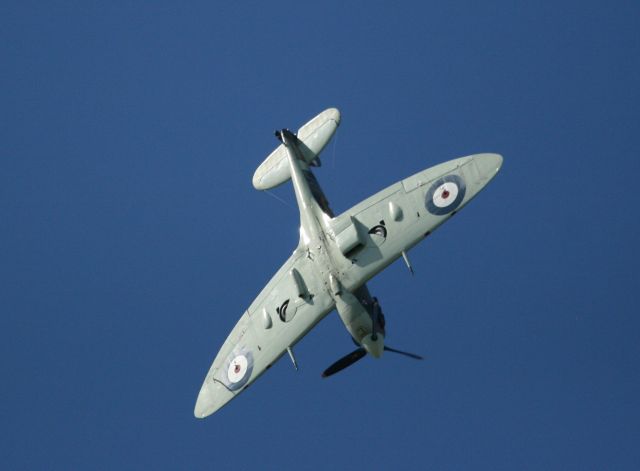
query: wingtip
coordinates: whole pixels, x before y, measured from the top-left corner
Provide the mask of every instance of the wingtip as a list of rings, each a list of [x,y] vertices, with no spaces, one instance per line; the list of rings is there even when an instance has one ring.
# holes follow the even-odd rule
[[[208,381],[210,377],[207,377],[200,390],[194,409],[194,416],[199,419],[203,419],[211,415],[224,406],[235,397],[233,393],[223,386],[217,381]]]

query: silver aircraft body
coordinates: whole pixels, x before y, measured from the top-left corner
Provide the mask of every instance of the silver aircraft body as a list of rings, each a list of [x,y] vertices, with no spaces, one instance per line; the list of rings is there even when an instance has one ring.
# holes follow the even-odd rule
[[[322,376],[334,374],[368,354],[376,358],[389,351],[420,359],[416,356],[384,345],[385,321],[378,300],[370,295],[365,283],[400,257],[412,271],[406,252],[431,233],[473,199],[499,171],[503,160],[499,154],[486,153],[462,157],[439,164],[391,185],[339,215],[335,216],[310,168],[319,165],[319,154],[334,134],[340,122],[339,110],[332,108],[321,113],[294,133],[284,129],[275,133],[281,143],[254,173],[253,184],[256,189],[267,190],[291,179],[300,213],[300,238],[297,248],[242,315],[217,354],[202,384],[194,410],[195,417],[202,418],[211,415],[242,392],[276,362],[283,354],[288,353],[297,368],[292,347],[330,312],[335,309],[358,348],[329,367]]]

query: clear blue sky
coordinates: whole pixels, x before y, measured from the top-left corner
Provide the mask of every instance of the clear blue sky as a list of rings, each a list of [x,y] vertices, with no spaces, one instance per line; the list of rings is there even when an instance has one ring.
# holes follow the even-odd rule
[[[249,2],[5,2],[0,8],[0,376],[0,460],[4,469],[329,469],[636,470],[640,468],[639,277],[640,38],[638,2],[326,2]],[[343,122],[317,176],[338,212],[391,183],[442,161],[477,152],[498,152],[506,156],[501,174],[464,211],[410,253],[416,277],[398,261],[369,285],[387,314],[389,344],[427,356],[423,363],[389,355],[378,361],[368,358],[329,380],[320,379],[321,370],[354,347],[334,312],[297,346],[298,374],[285,357],[239,398],[205,421],[193,419],[193,406],[204,375],[231,327],[297,243],[298,212],[250,186],[253,171],[276,144],[272,132],[279,127],[295,128],[330,105],[341,109]],[[291,205],[295,201],[289,185],[274,192]]]

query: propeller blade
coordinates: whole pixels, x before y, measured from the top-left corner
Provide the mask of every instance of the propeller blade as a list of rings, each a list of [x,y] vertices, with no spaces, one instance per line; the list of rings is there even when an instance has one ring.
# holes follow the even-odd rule
[[[411,353],[399,350],[386,346],[384,346],[384,350],[404,355],[417,360],[423,360],[424,358],[418,355]]]
[[[338,360],[330,366],[322,373],[322,377],[325,378],[330,376],[340,371],[356,362],[362,358],[366,355],[366,350],[361,347],[357,349]]]

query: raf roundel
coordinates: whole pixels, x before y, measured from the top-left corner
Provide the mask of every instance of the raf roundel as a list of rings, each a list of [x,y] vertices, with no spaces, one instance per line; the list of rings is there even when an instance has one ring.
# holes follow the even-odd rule
[[[464,198],[466,190],[466,186],[463,179],[457,175],[448,175],[435,181],[426,193],[425,204],[427,209],[431,214],[438,215],[443,215],[448,214],[458,208]]]
[[[239,389],[245,385],[250,378],[253,367],[253,358],[250,351],[245,350],[241,352],[232,353],[226,363],[226,384],[229,389],[233,391]]]
[[[231,362],[228,368],[228,378],[232,383],[236,383],[242,380],[246,373],[248,364],[247,358],[243,355],[237,355]]]

